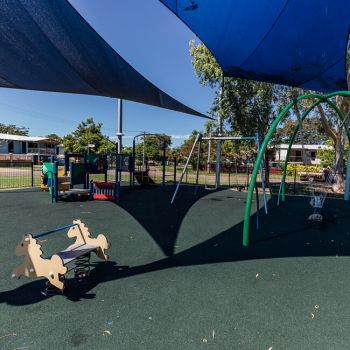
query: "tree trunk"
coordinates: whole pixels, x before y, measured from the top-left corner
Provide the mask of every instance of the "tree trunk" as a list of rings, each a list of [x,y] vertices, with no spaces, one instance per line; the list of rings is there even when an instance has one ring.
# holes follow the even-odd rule
[[[332,188],[334,192],[340,192],[344,190],[344,181],[343,170],[344,148],[344,132],[342,127],[340,126],[338,131],[337,134],[337,139],[335,143],[335,164],[334,169],[335,173],[334,182]]]

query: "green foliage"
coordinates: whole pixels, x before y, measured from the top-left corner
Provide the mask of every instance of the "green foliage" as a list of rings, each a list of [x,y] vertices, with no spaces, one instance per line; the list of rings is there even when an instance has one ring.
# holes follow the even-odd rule
[[[289,176],[293,176],[296,170],[297,175],[300,172],[310,172],[310,173],[314,172],[318,172],[322,171],[322,168],[318,166],[314,165],[305,165],[301,164],[289,163],[287,166],[286,175]]]
[[[255,159],[257,150],[254,142],[248,141],[231,141],[227,140],[221,142],[221,162],[233,162],[237,161],[239,163],[243,162],[247,160],[251,160]],[[196,137],[199,132],[194,130],[189,138],[185,139],[182,145],[176,149],[176,157],[178,161],[184,163],[187,159]],[[211,143],[207,141],[201,143],[201,164],[207,163],[208,159],[209,146],[210,144],[210,161],[214,163],[216,156],[216,141],[212,140]],[[197,160],[197,149],[196,147],[194,156],[191,158],[190,163],[193,168],[197,167],[196,166]],[[211,132],[206,126],[202,136],[209,136]]]
[[[302,131],[304,144],[325,144],[329,139],[329,137],[324,129],[324,128],[318,117],[305,118],[302,124]],[[283,125],[276,130],[276,138],[278,142],[285,143],[289,143],[289,140],[295,129],[298,125],[298,120],[294,120],[288,119],[283,124]],[[298,132],[295,139],[294,143],[299,144],[302,142],[301,138],[301,134],[302,133]]]
[[[51,133],[51,134],[46,135],[47,138],[55,140],[60,143],[62,142],[62,138],[56,134],[55,133]]]
[[[143,151],[145,151],[145,158],[149,160],[158,161],[162,160],[163,150],[163,145],[164,141],[167,149],[171,144],[171,137],[164,134],[158,135],[147,135],[141,138],[141,142],[136,145],[135,150],[136,157],[141,160],[143,156]]]
[[[265,135],[268,128],[275,117],[277,109],[275,107],[276,102],[281,94],[287,89],[273,84],[271,84],[243,79],[225,78],[224,92],[220,103],[222,72],[217,62],[205,45],[201,43],[197,44],[192,40],[190,43],[190,54],[192,58],[192,64],[196,74],[202,86],[209,86],[215,89],[216,95],[213,102],[211,110],[212,114],[220,114],[226,126],[236,134],[245,135],[253,135],[258,131],[260,135]]]
[[[253,135],[258,131],[262,140],[272,122],[284,106],[297,96],[307,92],[300,89],[235,78],[226,78],[223,93],[221,97],[221,87],[223,79],[223,74],[219,65],[206,46],[193,40],[188,44],[193,67],[201,85],[212,87],[215,91],[215,97],[212,104],[211,113],[221,117],[224,123],[225,134],[236,135]],[[341,140],[343,126],[339,121],[334,112],[327,104],[320,106],[305,119],[303,126],[304,144],[322,144],[331,139],[337,144],[337,159],[341,158],[341,151],[345,147]],[[296,117],[301,116],[304,110],[315,101],[304,101],[295,105],[288,114],[294,119],[285,122],[278,130],[271,140],[270,147],[288,140],[297,122]],[[350,104],[347,98],[336,98],[334,101],[345,116],[350,112]],[[181,153],[188,155],[191,143],[191,138],[181,146]],[[325,151],[323,166],[331,163],[332,155],[329,151]],[[347,67],[348,80],[350,80],[350,40],[347,53],[348,58]],[[211,128],[214,135],[218,133],[217,126],[207,125],[205,131]],[[301,141],[299,132],[295,142],[300,143]],[[235,153],[239,153],[244,144],[237,148]],[[322,117],[320,121],[317,117],[317,113]],[[233,155],[230,149],[227,153]]]
[[[334,145],[333,141],[329,141],[328,140],[327,145],[331,147],[329,149],[325,149],[319,150],[317,154],[321,161],[321,165],[323,168],[327,167],[334,168],[335,162],[335,155],[336,157]],[[344,147],[345,148],[344,152],[343,163],[343,168],[346,162],[346,159],[348,151],[349,146],[347,142]],[[340,169],[342,171],[345,169]]]
[[[93,118],[88,118],[79,124],[74,132],[65,136],[62,140],[64,147],[65,152],[82,153],[88,150],[88,145],[93,143],[94,147],[89,149],[90,153],[95,153],[100,154],[112,152],[115,152],[115,146],[107,137],[103,135],[101,130],[102,126],[102,123],[95,123]]]
[[[0,133],[11,134],[13,135],[28,136],[29,130],[29,128],[23,127],[19,127],[13,124],[6,124],[0,123]]]
[[[213,56],[204,44],[196,44],[194,39],[189,42],[190,54],[192,58],[192,64],[195,70],[195,74],[199,79],[201,85],[206,86],[208,85],[213,88],[217,87],[221,83],[222,77],[222,72],[221,68]]]

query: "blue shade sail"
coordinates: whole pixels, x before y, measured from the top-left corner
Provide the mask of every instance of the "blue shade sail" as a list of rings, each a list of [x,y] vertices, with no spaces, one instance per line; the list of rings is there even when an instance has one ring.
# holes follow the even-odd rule
[[[159,0],[172,11],[195,33],[209,49],[217,60],[221,67],[225,76],[244,78],[291,86],[323,92],[329,92],[348,89],[346,75],[346,49],[350,25],[350,0]]]
[[[140,74],[117,53],[105,41],[66,0],[0,0],[0,87],[96,95],[110,97],[121,98],[203,117],[208,117],[179,102],[155,86]]]

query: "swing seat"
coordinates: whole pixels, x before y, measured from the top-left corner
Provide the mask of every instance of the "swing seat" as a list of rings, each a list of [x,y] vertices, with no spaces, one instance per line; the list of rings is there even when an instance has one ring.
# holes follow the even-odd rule
[[[308,218],[308,220],[316,222],[322,222],[323,220],[323,216],[321,214],[315,213],[313,214],[311,214]]]

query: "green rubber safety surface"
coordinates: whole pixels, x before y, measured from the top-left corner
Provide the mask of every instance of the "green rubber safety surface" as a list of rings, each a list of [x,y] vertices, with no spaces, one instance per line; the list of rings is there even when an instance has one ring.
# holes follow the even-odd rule
[[[0,192],[1,223],[0,228],[0,349],[157,349],[297,349],[348,349],[350,342],[349,324],[350,282],[349,274],[350,254],[350,218],[349,203],[327,198],[324,212],[325,222],[321,224],[310,223],[306,218],[312,213],[308,198],[290,198],[278,208],[270,200],[268,217],[261,209],[259,215],[261,230],[255,231],[255,214],[251,217],[252,245],[246,248],[242,246],[242,224],[246,193],[228,190],[216,192],[201,192],[195,199],[192,188],[182,188],[174,205],[170,205],[172,192],[154,188],[125,192],[119,205],[109,202],[95,201],[50,203],[47,193],[41,193],[33,190]],[[10,278],[12,269],[24,260],[13,253],[24,233],[37,233],[70,223],[79,217],[89,228],[92,235],[104,233],[112,244],[109,263],[93,258],[91,276],[82,282],[73,279],[72,273],[67,275],[65,294],[45,298],[41,293],[45,280],[23,278],[17,281]],[[45,255],[66,247],[71,243],[62,231],[42,238]]]

